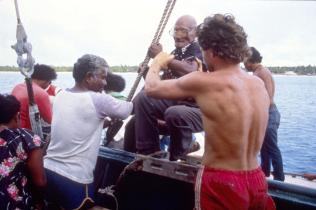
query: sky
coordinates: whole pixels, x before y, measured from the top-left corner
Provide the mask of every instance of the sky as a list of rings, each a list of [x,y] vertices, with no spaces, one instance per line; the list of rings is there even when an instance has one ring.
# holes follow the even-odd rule
[[[155,33],[167,0],[44,0],[18,0],[21,19],[28,36],[28,40],[33,46],[33,56],[36,62],[56,66],[72,66],[81,55],[88,53],[95,54],[105,58],[110,65],[137,65],[144,60],[146,53]],[[174,48],[174,42],[169,33],[177,18],[182,15],[189,14],[195,17],[200,24],[206,16],[218,13],[229,13],[234,15],[238,23],[243,26],[248,36],[248,42],[250,46],[255,46],[261,53],[263,57],[263,64],[269,66],[283,66],[316,65],[316,1],[258,1],[250,0],[246,1],[204,0],[177,0],[176,4],[160,41],[164,51],[169,52]],[[0,66],[9,65],[16,65],[16,55],[10,46],[16,43],[16,16],[13,0],[0,0]]]

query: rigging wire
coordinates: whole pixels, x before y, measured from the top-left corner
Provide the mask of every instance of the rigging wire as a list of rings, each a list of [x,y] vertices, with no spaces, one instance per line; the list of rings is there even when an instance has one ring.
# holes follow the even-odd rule
[[[18,57],[17,62],[20,72],[24,75],[26,84],[29,101],[29,112],[31,127],[34,133],[41,137],[43,141],[43,135],[39,110],[35,102],[34,98],[34,94],[32,86],[31,76],[34,70],[34,65],[35,61],[32,55],[32,47],[31,43],[27,42],[27,36],[24,28],[21,21],[17,0],[14,0],[14,3],[16,12],[17,22],[17,26],[16,35],[17,43],[11,46],[16,52]],[[23,57],[24,54],[26,54],[26,58]]]

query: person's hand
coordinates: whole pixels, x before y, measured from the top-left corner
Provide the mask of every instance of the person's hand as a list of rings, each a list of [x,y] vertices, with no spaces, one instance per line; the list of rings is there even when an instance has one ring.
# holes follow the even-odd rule
[[[174,55],[163,52],[161,52],[154,58],[153,63],[154,64],[159,65],[160,69],[167,69],[168,67],[168,65],[173,58],[174,60]]]
[[[106,128],[110,126],[111,124],[111,119],[107,117],[108,118],[105,118],[103,126],[103,128]]]
[[[198,71],[203,72],[203,65],[201,60],[195,57],[195,61],[197,62],[198,66]]]
[[[138,73],[142,72],[146,72],[149,68],[148,65],[146,65],[142,63],[140,63],[138,69],[137,73],[138,71]]]
[[[150,58],[154,58],[155,56],[161,52],[162,52],[163,48],[161,44],[159,43],[154,43],[149,47],[148,51],[148,55]]]

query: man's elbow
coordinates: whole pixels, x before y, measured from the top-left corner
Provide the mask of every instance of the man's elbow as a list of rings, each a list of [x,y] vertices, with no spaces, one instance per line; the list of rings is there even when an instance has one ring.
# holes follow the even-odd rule
[[[120,108],[121,111],[119,112],[117,117],[120,119],[122,119],[122,120],[127,118],[128,117],[129,117],[132,112],[133,108],[133,103],[131,102],[125,102],[127,103],[123,109],[123,106],[121,110]]]
[[[145,85],[145,91],[146,95],[151,96],[151,97],[155,96],[155,90],[154,92],[155,88],[152,86],[154,85],[146,84]]]

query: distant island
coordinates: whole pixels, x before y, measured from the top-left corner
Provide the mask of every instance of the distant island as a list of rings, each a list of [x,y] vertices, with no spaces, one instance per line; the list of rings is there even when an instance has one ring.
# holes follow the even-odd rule
[[[316,75],[316,66],[313,66],[309,65],[307,66],[290,66],[292,67],[280,66],[268,67],[271,71],[273,74],[294,75]],[[137,72],[138,68],[138,66],[133,66],[121,65],[119,66],[112,66],[110,67],[111,71],[116,72]],[[55,68],[57,72],[70,72],[72,71],[72,67],[66,66],[56,66],[53,68]],[[0,71],[19,71],[17,67],[15,66],[0,66]]]
[[[137,72],[138,68],[138,66],[133,66],[121,65],[119,66],[112,66],[110,67],[111,71],[116,72]],[[73,67],[71,66],[51,66],[58,72],[71,72]],[[15,71],[19,71],[18,67],[16,66],[0,66],[0,72],[3,71],[10,71],[14,72]]]
[[[272,73],[277,74],[294,75],[316,75],[316,66],[313,66],[309,65],[307,66],[303,66],[285,67],[278,67],[280,66],[274,67],[268,67],[271,71]]]

